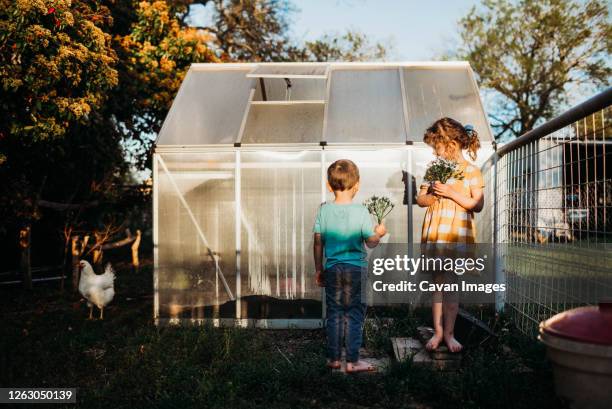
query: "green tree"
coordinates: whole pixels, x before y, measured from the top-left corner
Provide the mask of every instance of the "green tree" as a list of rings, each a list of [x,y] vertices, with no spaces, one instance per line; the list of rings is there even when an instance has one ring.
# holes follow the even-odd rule
[[[11,249],[18,236],[25,285],[29,287],[30,255],[30,234],[40,245],[35,254],[44,254],[47,247],[54,248],[57,230],[67,218],[66,211],[88,208],[91,203],[112,203],[108,198],[117,194],[127,174],[120,137],[111,129],[103,129],[96,124],[107,123],[102,115],[110,91],[118,84],[117,58],[108,29],[113,22],[109,9],[97,1],[83,0],[22,0],[16,1],[0,0],[0,81],[2,88],[0,110],[0,233],[4,249]],[[50,234],[36,236],[41,230]]]
[[[459,22],[462,45],[456,56],[469,61],[475,71],[479,83],[483,89],[493,91],[492,106],[490,117],[497,138],[519,136],[530,130],[543,121],[552,118],[567,101],[572,88],[590,86],[604,86],[608,84],[611,72],[609,56],[612,45],[612,26],[609,20],[608,6],[605,1],[591,0],[584,2],[568,0],[517,1],[503,0],[484,0],[481,8],[475,7]]]
[[[107,92],[117,84],[116,55],[111,45],[111,37],[104,31],[112,21],[108,9],[92,1],[81,0],[31,1],[0,0],[0,81],[2,88],[0,112],[0,216],[4,222],[0,230],[11,224],[27,227],[40,216],[38,204],[47,185],[49,170],[57,163],[65,163],[64,149],[60,149],[61,139],[75,127],[89,123],[106,100]]]
[[[25,143],[62,136],[71,125],[86,122],[90,113],[104,103],[108,91],[117,84],[117,72],[114,68],[116,60],[110,37],[104,30],[112,20],[106,7],[100,6],[95,1],[77,0],[36,1],[22,0],[0,0],[0,81],[3,93],[0,109],[0,139],[18,139]],[[0,161],[5,161],[7,156],[0,151]]]

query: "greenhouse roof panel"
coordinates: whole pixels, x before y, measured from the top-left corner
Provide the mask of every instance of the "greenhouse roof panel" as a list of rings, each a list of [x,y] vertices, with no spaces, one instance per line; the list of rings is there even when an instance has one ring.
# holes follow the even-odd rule
[[[284,145],[325,142],[331,144],[403,143],[413,141],[421,141],[426,128],[439,118],[449,116],[465,124],[473,124],[483,142],[492,142],[492,136],[472,70],[467,62],[399,63],[261,63],[193,64],[186,76],[168,114],[157,140],[157,146],[233,144],[237,142],[253,144],[273,144]]]
[[[343,68],[332,70],[330,80],[329,105],[324,140],[329,143],[348,143],[389,142],[404,143],[406,139],[402,98],[398,68],[368,69],[357,69]]]
[[[439,118],[450,117],[457,120],[463,124],[472,124],[483,141],[491,141],[492,137],[470,66],[466,65],[462,67],[458,66],[440,67],[436,69],[421,67],[403,67],[402,71],[407,109],[408,139],[414,141],[422,140],[424,131]]]
[[[193,145],[216,144],[233,144],[237,137],[244,114],[248,104],[250,94],[255,80],[246,77],[251,67],[224,69],[219,64],[215,70],[189,70],[177,94],[158,137],[157,145]]]

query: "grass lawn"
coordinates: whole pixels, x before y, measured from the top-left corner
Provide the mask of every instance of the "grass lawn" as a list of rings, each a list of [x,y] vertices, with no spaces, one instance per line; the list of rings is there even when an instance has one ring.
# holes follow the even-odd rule
[[[0,385],[4,387],[77,387],[78,405],[65,405],[70,408],[302,408],[562,408],[554,396],[551,372],[541,345],[516,335],[504,319],[496,320],[495,329],[500,335],[498,340],[470,346],[466,352],[462,369],[456,373],[443,373],[406,362],[393,364],[385,374],[350,376],[330,373],[324,366],[324,331],[233,329],[222,329],[206,327],[173,327],[157,328],[152,322],[152,273],[149,266],[135,274],[117,264],[116,296],[102,321],[86,321],[88,310],[77,295],[59,293],[55,284],[36,284],[32,294],[16,288],[0,288]],[[366,328],[366,347],[381,354],[390,352],[389,336],[411,335],[417,325],[426,324],[426,313],[409,312],[403,308],[369,313],[374,320]],[[376,318],[384,315],[397,318],[390,323]]]

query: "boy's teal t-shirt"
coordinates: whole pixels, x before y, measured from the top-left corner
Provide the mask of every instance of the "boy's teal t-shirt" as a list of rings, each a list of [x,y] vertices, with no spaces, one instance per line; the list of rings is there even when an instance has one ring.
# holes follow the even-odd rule
[[[367,266],[366,253],[364,246],[364,241],[374,234],[372,219],[366,207],[360,204],[339,204],[326,202],[319,207],[316,217],[313,232],[321,234],[324,245],[325,270],[338,263],[347,263],[363,267]]]

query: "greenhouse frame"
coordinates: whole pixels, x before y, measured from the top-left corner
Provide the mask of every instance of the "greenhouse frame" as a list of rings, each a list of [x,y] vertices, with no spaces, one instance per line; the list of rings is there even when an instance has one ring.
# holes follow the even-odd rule
[[[420,241],[420,224],[425,210],[414,205],[415,192],[428,162],[433,159],[432,150],[421,141],[425,128],[444,115],[474,126],[483,145],[476,164],[481,165],[493,151],[492,135],[472,70],[467,62],[401,62],[395,63],[267,63],[193,64],[186,75],[157,138],[153,161],[154,318],[157,324],[192,322],[272,328],[321,328],[324,317],[321,289],[314,283],[313,239],[312,228],[318,205],[334,198],[326,188],[326,169],[335,159],[350,158],[360,167],[360,190],[354,200],[358,203],[373,195],[386,195],[397,205],[386,220],[389,242],[406,244]]]

